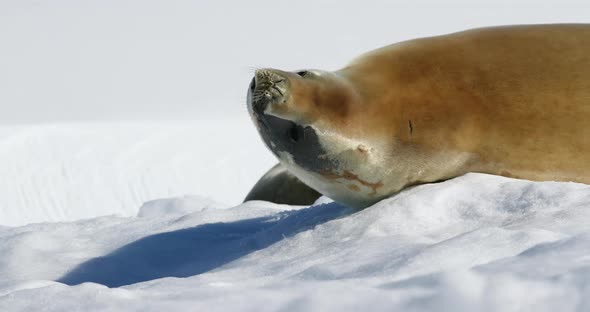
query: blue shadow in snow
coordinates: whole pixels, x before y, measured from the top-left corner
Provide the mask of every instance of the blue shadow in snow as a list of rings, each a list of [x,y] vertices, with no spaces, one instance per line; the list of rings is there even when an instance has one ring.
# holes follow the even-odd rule
[[[217,223],[205,224],[190,228],[148,236],[121,247],[107,255],[86,261],[56,281],[71,285],[87,282],[99,283],[112,288],[165,277],[187,277],[207,272],[255,251],[262,249],[281,240],[331,220],[351,214],[353,210],[336,203],[331,203],[298,210],[280,212],[271,216],[249,219],[226,223]]]

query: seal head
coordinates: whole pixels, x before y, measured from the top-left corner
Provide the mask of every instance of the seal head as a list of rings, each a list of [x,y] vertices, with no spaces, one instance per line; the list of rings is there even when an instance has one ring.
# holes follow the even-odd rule
[[[378,189],[383,185],[379,180],[380,175],[374,162],[370,161],[372,154],[366,139],[360,140],[350,134],[339,130],[349,122],[348,114],[357,106],[359,97],[344,77],[340,77],[337,73],[315,70],[308,70],[293,72],[287,72],[274,69],[262,69],[257,71],[249,86],[247,103],[249,112],[265,144],[287,169],[309,186],[338,201],[354,207],[361,207],[381,199]]]

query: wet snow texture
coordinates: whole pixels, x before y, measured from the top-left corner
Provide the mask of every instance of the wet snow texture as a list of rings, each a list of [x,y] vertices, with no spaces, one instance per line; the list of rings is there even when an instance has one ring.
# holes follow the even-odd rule
[[[31,309],[66,310],[121,310],[158,311],[165,308],[217,311],[335,311],[339,310],[388,311],[588,311],[590,303],[590,186],[572,183],[531,182],[478,174],[470,174],[443,183],[418,186],[361,211],[355,211],[335,203],[320,204],[310,207],[295,207],[258,202],[229,207],[196,197],[161,200],[143,206],[139,217],[105,217],[67,223],[44,223],[0,230],[0,249],[3,255],[0,264],[0,310]]]

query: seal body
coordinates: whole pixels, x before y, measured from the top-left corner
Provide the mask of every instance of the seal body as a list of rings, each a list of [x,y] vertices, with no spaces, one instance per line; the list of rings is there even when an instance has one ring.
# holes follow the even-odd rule
[[[333,199],[353,207],[365,207],[412,185],[444,180],[469,172],[480,172],[533,180],[574,181],[590,184],[590,24],[532,25],[497,27],[471,30],[442,36],[418,39],[395,44],[367,53],[340,70],[333,72],[314,70],[289,72],[273,69],[258,69],[250,86],[247,105],[252,118],[266,144],[288,170],[312,188]]]

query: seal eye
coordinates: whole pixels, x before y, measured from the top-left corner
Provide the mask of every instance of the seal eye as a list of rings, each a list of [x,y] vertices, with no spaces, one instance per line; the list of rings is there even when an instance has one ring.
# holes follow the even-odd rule
[[[293,123],[291,127],[287,130],[287,135],[290,141],[294,143],[298,142],[304,138],[304,134],[303,127],[296,125],[298,124]]]
[[[300,71],[297,72],[297,73],[299,76],[304,77],[308,75],[309,73],[308,71],[304,70]]]

